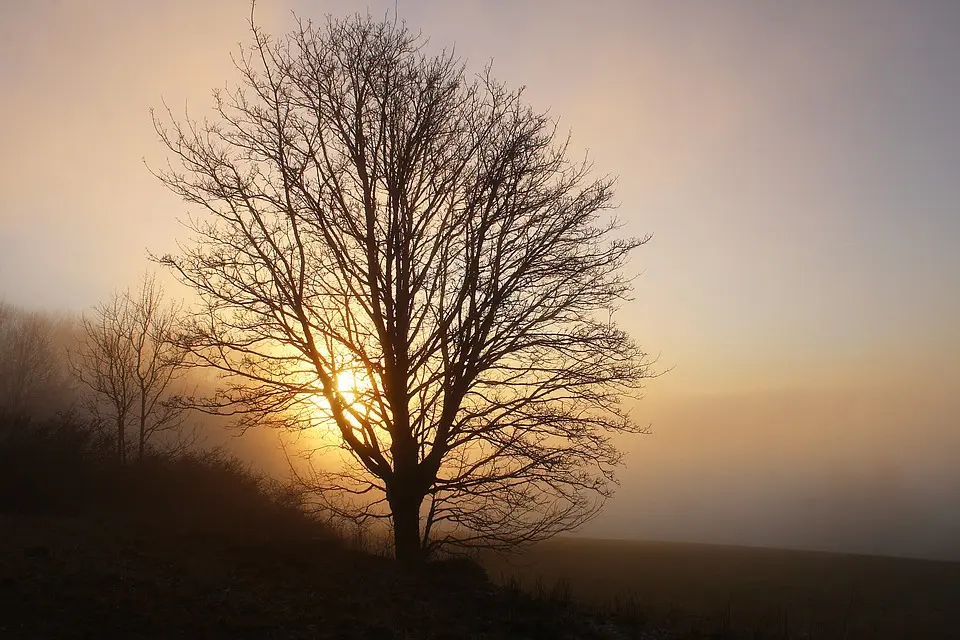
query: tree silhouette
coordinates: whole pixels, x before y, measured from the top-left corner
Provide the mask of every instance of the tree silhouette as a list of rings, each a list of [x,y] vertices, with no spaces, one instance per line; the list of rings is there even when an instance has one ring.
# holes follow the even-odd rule
[[[174,336],[178,321],[179,306],[165,304],[163,291],[153,275],[145,275],[138,289],[113,295],[81,320],[82,329],[77,348],[71,357],[71,367],[77,380],[90,391],[87,405],[98,422],[110,425],[115,435],[117,459],[123,464],[128,454],[127,432],[133,429],[136,442],[137,459],[143,459],[148,444],[162,435],[175,436],[164,444],[169,451],[182,450],[196,438],[183,424],[187,408],[174,395],[175,382],[184,374],[186,352],[175,343]]]
[[[68,410],[73,400],[64,354],[63,343],[69,334],[70,321],[66,317],[26,311],[10,305],[0,300],[0,415],[26,417],[37,419],[49,418],[59,411]]]
[[[324,421],[334,426],[346,464],[317,474],[314,487],[329,506],[353,518],[390,517],[397,559],[416,562],[440,544],[506,546],[544,538],[590,519],[610,491],[620,454],[608,439],[611,432],[641,432],[617,401],[640,386],[648,371],[645,353],[611,320],[615,309],[630,293],[630,279],[621,273],[629,254],[647,240],[622,237],[619,222],[603,213],[611,207],[613,180],[591,178],[590,164],[568,159],[568,140],[558,139],[555,122],[484,72],[473,78],[451,52],[427,55],[422,38],[401,24],[359,16],[318,26],[304,20],[284,39],[272,40],[251,21],[253,44],[235,60],[243,82],[235,89],[215,92],[216,119],[199,122],[167,112],[153,121],[173,160],[157,175],[171,190],[202,210],[186,222],[194,241],[159,259],[199,293],[203,302],[185,341],[199,361],[222,372],[222,386],[204,408],[234,414],[242,427],[264,422],[300,430]]]

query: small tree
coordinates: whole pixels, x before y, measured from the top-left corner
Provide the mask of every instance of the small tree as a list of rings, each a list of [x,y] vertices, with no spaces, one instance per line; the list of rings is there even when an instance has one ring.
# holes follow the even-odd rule
[[[180,448],[188,442],[183,438],[185,409],[174,394],[174,383],[184,374],[186,352],[175,343],[174,334],[178,322],[179,306],[165,305],[163,291],[152,275],[145,275],[136,292],[116,293],[106,302],[96,307],[92,315],[83,317],[80,343],[72,361],[72,368],[78,380],[91,391],[88,404],[93,415],[102,423],[111,425],[115,435],[118,462],[124,463],[128,452],[127,434],[132,430],[135,438],[137,458],[142,460],[148,445],[162,434],[174,435],[175,439],[167,447]]]
[[[179,123],[170,113],[156,128],[178,163],[158,175],[169,188],[206,213],[189,221],[197,242],[161,259],[201,295],[205,307],[194,319],[189,347],[201,361],[223,373],[223,385],[206,409],[239,414],[242,426],[269,420],[297,430],[331,423],[347,456],[346,467],[321,474],[315,487],[346,515],[391,518],[397,558],[415,562],[440,543],[512,546],[576,527],[592,516],[611,489],[620,455],[609,439],[610,432],[642,432],[617,402],[640,387],[647,373],[645,353],[611,319],[631,288],[621,271],[630,253],[647,240],[621,237],[617,221],[600,217],[612,205],[612,179],[591,179],[589,163],[571,161],[552,121],[485,73],[472,80],[453,55],[428,56],[420,37],[394,22],[358,17],[317,27],[307,22],[279,43],[251,24],[254,45],[237,60],[243,87],[216,95],[217,120]]]

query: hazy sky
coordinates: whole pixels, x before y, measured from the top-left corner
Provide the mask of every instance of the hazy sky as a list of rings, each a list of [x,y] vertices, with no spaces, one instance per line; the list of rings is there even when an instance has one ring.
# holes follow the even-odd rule
[[[960,2],[889,2],[485,1],[461,2],[397,0],[399,15],[431,38],[431,47],[455,46],[475,70],[493,58],[495,75],[512,86],[527,85],[530,103],[551,110],[572,133],[574,149],[588,149],[599,171],[619,174],[620,215],[634,234],[654,233],[654,240],[637,255],[637,299],[623,309],[620,320],[672,371],[652,384],[636,415],[653,423],[655,435],[623,443],[630,454],[620,495],[588,532],[611,535],[855,547],[960,555],[960,454],[960,36]],[[171,250],[180,230],[173,219],[187,209],[149,174],[142,161],[158,166],[165,157],[150,124],[149,107],[167,103],[203,115],[212,88],[235,81],[229,56],[245,38],[246,1],[12,0],[0,4],[0,298],[28,307],[81,310],[129,283],[146,267],[145,250]],[[259,0],[258,15],[268,30],[284,31],[292,11],[316,18],[367,9],[376,16],[393,10],[395,2]],[[896,537],[907,526],[922,533],[905,542]],[[890,544],[862,541],[868,530]]]

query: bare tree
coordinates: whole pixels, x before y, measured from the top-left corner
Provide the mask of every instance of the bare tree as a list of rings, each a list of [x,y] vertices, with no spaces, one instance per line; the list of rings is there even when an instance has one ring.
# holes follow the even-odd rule
[[[72,403],[73,398],[68,379],[65,355],[60,340],[68,324],[64,318],[36,312],[29,312],[0,302],[0,412],[10,415],[18,415],[41,419],[68,408]]]
[[[421,37],[396,22],[357,17],[316,26],[307,21],[278,42],[251,23],[254,44],[236,59],[242,85],[215,94],[216,120],[199,122],[167,115],[154,121],[174,160],[157,177],[202,213],[186,222],[196,241],[161,259],[204,300],[190,331],[189,347],[202,363],[222,372],[222,386],[205,409],[237,415],[240,426],[269,422],[298,430],[332,424],[346,464],[317,474],[318,496],[353,518],[390,517],[397,559],[416,562],[440,544],[516,545],[576,527],[592,516],[610,491],[621,456],[609,439],[611,432],[641,432],[618,401],[638,389],[648,373],[646,355],[611,318],[630,291],[630,278],[621,273],[630,253],[647,240],[624,237],[610,214],[613,180],[592,178],[590,163],[569,160],[568,141],[557,136],[556,123],[485,73],[472,78],[453,54],[427,55]]]
[[[148,446],[162,434],[172,436],[165,444],[169,447],[180,448],[189,441],[184,439],[184,420],[186,409],[175,394],[174,384],[184,373],[186,352],[179,347],[174,339],[180,309],[178,305],[166,305],[162,288],[157,284],[154,275],[145,275],[137,291],[115,294],[106,302],[96,307],[92,315],[83,317],[80,343],[71,361],[72,368],[78,380],[91,391],[88,404],[92,413],[101,423],[110,424],[115,434],[118,461],[124,463],[128,453],[127,432],[133,431],[138,459],[142,459]]]

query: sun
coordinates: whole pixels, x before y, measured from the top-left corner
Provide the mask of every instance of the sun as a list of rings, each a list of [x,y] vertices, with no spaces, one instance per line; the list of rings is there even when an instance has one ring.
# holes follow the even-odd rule
[[[365,373],[361,373],[353,369],[342,371],[336,375],[336,380],[337,388],[346,403],[351,406],[358,402],[371,387],[369,379]]]
[[[337,373],[335,377],[336,389],[347,406],[355,412],[364,412],[366,408],[364,398],[372,388],[370,381],[366,373],[355,369],[346,369]],[[332,417],[330,413],[330,404],[321,392],[310,396],[310,400],[317,409],[322,422],[332,427]]]

